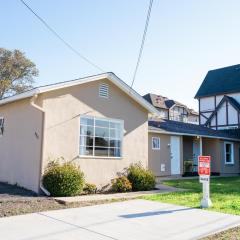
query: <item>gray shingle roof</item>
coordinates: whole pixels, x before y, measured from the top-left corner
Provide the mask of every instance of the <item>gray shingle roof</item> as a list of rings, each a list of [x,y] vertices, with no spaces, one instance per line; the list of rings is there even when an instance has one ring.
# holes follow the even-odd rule
[[[235,65],[218,69],[212,70],[208,72],[200,87],[195,96],[195,98],[198,98],[208,96],[225,94],[237,92],[240,92],[240,64],[236,65]]]
[[[174,121],[170,120],[166,120],[152,121],[150,120],[148,123],[150,131],[151,130],[163,130],[169,132],[178,133],[183,135],[186,134],[194,135],[199,136],[205,136],[221,138],[226,139],[239,139],[240,141],[240,131],[239,129],[229,130],[214,130],[210,128],[199,125],[192,124]]]

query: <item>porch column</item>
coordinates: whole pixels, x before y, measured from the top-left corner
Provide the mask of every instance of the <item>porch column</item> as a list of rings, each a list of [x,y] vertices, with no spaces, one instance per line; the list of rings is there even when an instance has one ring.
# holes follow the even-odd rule
[[[200,135],[199,139],[199,143],[200,151],[199,152],[201,157],[203,154],[202,141],[202,137]]]

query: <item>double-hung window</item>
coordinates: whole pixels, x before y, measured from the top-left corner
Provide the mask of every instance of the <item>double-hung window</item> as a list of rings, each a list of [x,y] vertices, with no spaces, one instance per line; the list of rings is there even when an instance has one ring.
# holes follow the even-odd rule
[[[106,119],[88,116],[80,116],[80,156],[113,157],[122,157],[122,152],[123,130],[123,121],[121,120],[110,119]]]
[[[234,144],[229,142],[225,142],[224,145],[224,150],[225,160],[225,164],[234,164]]]

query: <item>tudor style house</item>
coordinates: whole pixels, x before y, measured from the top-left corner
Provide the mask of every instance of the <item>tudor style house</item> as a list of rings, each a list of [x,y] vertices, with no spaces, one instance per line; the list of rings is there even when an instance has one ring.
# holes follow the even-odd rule
[[[174,105],[173,101],[158,95],[150,94],[145,95],[144,98],[159,110],[163,119],[149,118],[149,168],[154,172],[156,176],[197,175],[198,163],[198,155],[205,155],[211,156],[211,173],[214,175],[239,175],[240,171],[240,135],[239,128],[240,98],[240,65],[236,65],[230,67],[209,71],[198,91],[196,97],[199,101],[199,124],[192,124],[187,121],[187,108],[175,101]],[[171,109],[175,106],[182,107],[185,110],[179,111],[177,115],[171,113]]]
[[[189,123],[198,124],[198,121],[199,117],[197,112],[192,109],[189,108],[185,105],[179,102],[160,95],[149,93],[143,96],[143,98],[149,102],[151,104],[159,111],[160,115],[161,118],[164,119],[176,121]]]
[[[206,76],[197,93],[195,97],[199,102],[199,121],[200,125],[206,126],[216,130],[229,129],[234,129],[239,128],[240,124],[240,64],[236,65],[213,70],[209,71]]]

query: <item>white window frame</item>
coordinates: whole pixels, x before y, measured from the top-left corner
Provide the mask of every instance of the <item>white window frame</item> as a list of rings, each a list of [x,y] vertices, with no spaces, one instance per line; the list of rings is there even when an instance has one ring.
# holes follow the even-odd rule
[[[234,143],[232,142],[224,142],[224,156],[225,164],[228,165],[233,165],[234,163]],[[227,162],[226,159],[226,146],[227,144],[231,145],[231,162]]]
[[[160,137],[152,137],[152,150],[160,150]],[[158,143],[158,146],[156,147],[154,147],[154,143],[153,145],[154,141],[155,139]]]
[[[124,120],[118,119],[106,118],[90,116],[91,115],[80,115],[79,122],[79,142],[78,147],[79,157],[82,158],[93,158],[98,159],[96,158],[105,159],[122,159],[123,157],[123,146],[124,132]],[[95,156],[95,121],[97,120],[103,120],[120,123],[122,126],[121,142],[120,155],[119,157],[109,156]],[[94,128],[93,151],[93,155],[82,155],[81,156],[80,151],[81,141],[80,143],[81,132],[80,127],[81,129],[81,117],[92,118],[94,121]]]

